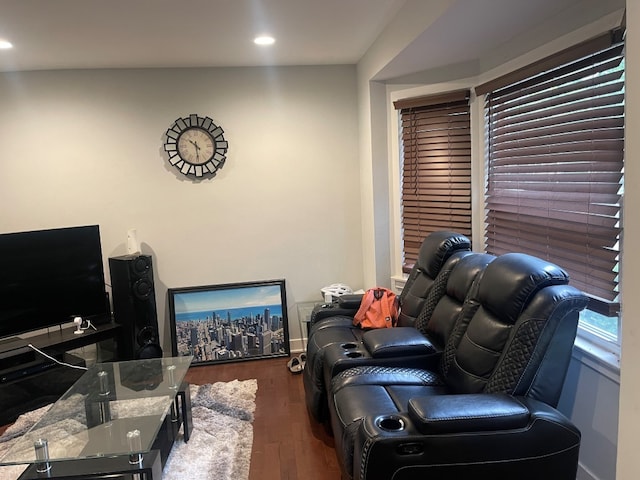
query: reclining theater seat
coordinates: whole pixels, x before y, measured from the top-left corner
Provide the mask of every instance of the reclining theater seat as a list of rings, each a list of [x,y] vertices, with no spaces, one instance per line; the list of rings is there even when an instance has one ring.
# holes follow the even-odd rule
[[[353,326],[353,316],[359,307],[359,301],[349,309],[340,308],[337,301],[328,305],[313,314],[307,347],[307,357],[306,366],[303,372],[303,378],[307,408],[312,417],[320,422],[327,420],[327,405],[326,388],[323,377],[323,361],[326,347],[336,344],[360,344],[364,330]],[[459,252],[469,252],[471,244],[469,239],[463,235],[454,232],[440,231],[431,234],[425,238],[421,246],[417,260],[400,295],[401,309],[398,322],[398,326],[413,326],[415,319],[422,310],[427,296],[437,275],[451,256]],[[333,311],[339,314],[334,316]]]
[[[540,259],[523,254],[512,253],[500,256],[489,264],[473,286],[449,337],[437,370],[367,366],[353,367],[342,372],[332,379],[330,412],[337,454],[345,478],[370,479],[403,479],[480,478],[529,480],[546,478],[575,480],[581,433],[555,408],[562,388],[575,337],[579,312],[587,305],[587,296],[568,284],[568,276],[561,268]]]
[[[327,399],[331,394],[330,390],[334,376],[347,369],[356,366],[387,366],[436,369],[441,355],[474,281],[495,258],[492,254],[462,252],[452,255],[439,272],[428,295],[422,311],[416,320],[414,327],[398,327],[390,329],[375,329],[363,333],[361,344],[331,344],[325,350],[323,369],[324,381],[327,391]]]

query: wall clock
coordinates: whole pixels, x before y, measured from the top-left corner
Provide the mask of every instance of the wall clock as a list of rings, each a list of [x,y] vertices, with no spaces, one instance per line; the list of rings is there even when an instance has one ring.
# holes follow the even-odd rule
[[[178,118],[166,132],[166,137],[164,149],[169,155],[169,162],[183,174],[189,176],[201,177],[215,174],[225,163],[228,144],[224,137],[224,132],[222,128],[214,123],[211,118],[198,116],[196,113],[185,117]]]

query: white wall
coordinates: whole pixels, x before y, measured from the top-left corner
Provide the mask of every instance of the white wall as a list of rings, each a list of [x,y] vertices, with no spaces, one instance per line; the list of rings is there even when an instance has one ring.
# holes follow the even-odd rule
[[[390,222],[394,215],[393,207],[394,181],[393,171],[389,163],[389,136],[395,133],[390,132],[387,117],[388,99],[384,85],[373,80],[379,72],[451,4],[453,0],[435,0],[428,2],[421,0],[407,0],[397,15],[384,30],[358,64],[358,85],[360,152],[360,177],[363,235],[363,254],[364,282],[367,289],[377,285],[390,287],[390,276],[396,274],[391,268],[396,257],[390,254],[397,251],[397,233]]]
[[[616,476],[616,458],[617,454],[619,410],[618,405],[620,390],[619,372],[594,360],[591,356],[574,347],[574,354],[569,366],[558,409],[569,418],[580,430],[582,435],[579,467],[577,480],[615,480]]]
[[[356,72],[353,66],[318,67],[62,71],[0,74],[0,233],[87,224],[100,224],[104,258],[126,253],[126,230],[136,228],[143,253],[153,254],[160,328],[166,349],[169,343],[166,306],[166,288],[282,278],[286,279],[291,340],[300,338],[295,303],[319,299],[321,286],[340,281],[360,289],[362,282],[360,203],[358,168]],[[224,131],[229,144],[226,164],[215,178],[199,181],[188,180],[169,164],[163,151],[163,134],[176,118],[193,113],[210,116]],[[296,340],[293,349],[302,347]]]

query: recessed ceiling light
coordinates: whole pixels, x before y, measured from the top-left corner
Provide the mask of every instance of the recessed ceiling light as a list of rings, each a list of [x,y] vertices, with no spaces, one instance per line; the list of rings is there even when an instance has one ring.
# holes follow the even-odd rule
[[[259,36],[254,39],[254,43],[258,45],[271,45],[275,43],[275,39],[273,37],[267,36]]]
[[[14,46],[11,43],[5,40],[0,39],[0,49],[10,49]]]

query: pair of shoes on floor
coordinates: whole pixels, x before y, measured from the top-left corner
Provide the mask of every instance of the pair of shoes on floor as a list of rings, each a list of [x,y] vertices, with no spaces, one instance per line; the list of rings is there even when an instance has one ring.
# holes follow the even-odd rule
[[[294,374],[302,373],[304,369],[306,362],[306,353],[302,353],[296,357],[291,358],[287,364],[288,369]]]

